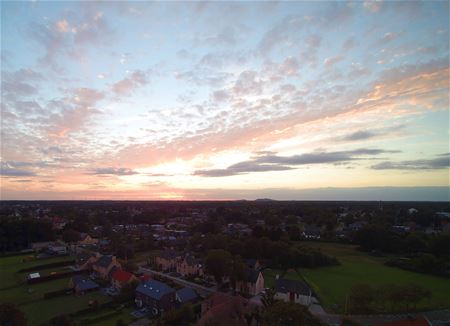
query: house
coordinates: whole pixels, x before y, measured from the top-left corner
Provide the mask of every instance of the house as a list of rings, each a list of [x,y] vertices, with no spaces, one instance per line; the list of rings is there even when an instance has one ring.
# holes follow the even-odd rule
[[[305,226],[303,231],[302,234],[303,238],[308,239],[315,239],[317,240],[321,238],[321,230],[319,227],[315,226]]]
[[[73,289],[77,294],[83,294],[90,291],[94,291],[99,289],[99,285],[87,277],[83,275],[75,275],[70,279],[69,284],[69,288]]]
[[[233,296],[218,292],[217,292],[202,302],[201,311],[201,317],[197,323],[198,326],[215,325],[215,324],[222,325],[234,325],[238,326],[248,325],[245,316],[250,312],[251,308],[248,300],[240,296]]]
[[[144,307],[149,307],[152,311],[153,315],[158,315],[166,311],[170,310],[174,308],[176,304],[176,291],[172,288],[164,283],[154,280],[150,280],[140,284],[136,289],[135,303],[139,308]]]
[[[177,303],[178,301],[180,305],[188,304],[192,304],[198,302],[200,299],[199,295],[196,292],[196,291],[191,288],[187,287],[185,287],[175,292],[176,293],[176,297]]]
[[[129,284],[133,282],[138,282],[138,278],[133,274],[129,272],[125,271],[121,269],[118,269],[113,272],[111,280],[112,286],[116,289],[120,291],[122,287],[126,284]]]
[[[182,255],[172,250],[165,250],[158,255],[155,260],[157,268],[163,271],[172,271],[176,270],[177,264],[180,260],[182,257]]]
[[[236,282],[235,290],[239,292],[244,293],[251,295],[256,295],[260,293],[264,290],[264,279],[262,273],[258,270],[251,269],[247,269],[246,272],[246,281],[240,281]]]
[[[76,259],[76,268],[79,270],[89,270],[91,269],[93,264],[97,261],[98,257],[98,254],[89,253],[85,251],[84,251],[77,254]]]
[[[203,275],[203,271],[202,260],[198,259],[191,255],[186,255],[183,260],[178,262],[176,266],[176,268],[177,272],[184,276],[201,276]]]
[[[68,248],[66,244],[62,242],[52,242],[54,243],[50,243],[47,248],[49,253],[55,255],[63,255],[67,254],[68,250]]]
[[[97,273],[100,278],[104,279],[108,279],[112,276],[112,272],[114,272],[113,268],[116,269],[120,269],[121,267],[120,263],[117,260],[115,256],[109,255],[104,255],[100,257],[99,257],[92,266],[92,269]]]
[[[308,285],[304,282],[299,280],[292,280],[281,278],[277,274],[276,279],[275,291],[276,289],[275,299],[282,300],[286,302],[293,302],[308,306],[311,304],[312,296],[312,291]]]
[[[89,234],[85,233],[81,233],[80,235],[80,239],[78,242],[79,245],[93,245],[98,243],[98,239],[92,238]]]

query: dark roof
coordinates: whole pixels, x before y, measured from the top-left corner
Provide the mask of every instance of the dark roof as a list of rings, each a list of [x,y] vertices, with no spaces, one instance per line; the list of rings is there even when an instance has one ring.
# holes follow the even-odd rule
[[[98,288],[100,286],[99,285],[85,276],[81,275],[76,275],[72,277],[72,281],[77,290],[81,291],[85,291]]]
[[[142,283],[136,288],[136,292],[140,293],[146,296],[150,297],[154,299],[159,300],[165,295],[171,293],[175,293],[175,290],[169,286],[164,283],[154,280],[149,280]]]
[[[95,264],[101,267],[107,268],[110,264],[111,264],[113,255],[104,255],[100,257]]]
[[[176,292],[177,297],[178,297],[180,302],[183,303],[195,300],[199,298],[198,294],[193,289],[188,287],[184,287]]]
[[[303,295],[310,295],[311,291],[311,290],[308,285],[304,282],[299,280],[292,280],[281,278],[279,278],[276,282],[276,290],[277,292],[286,293],[291,292]]]
[[[254,269],[256,264],[259,261],[256,259],[246,259],[245,262],[246,265],[250,268]]]
[[[194,257],[195,256],[187,255],[185,258],[187,264],[191,266],[193,266],[201,264],[201,260]]]
[[[249,282],[254,283],[258,282],[257,281],[260,273],[261,272],[253,269],[251,269],[250,268],[246,270],[247,280]]]
[[[172,250],[165,250],[159,254],[159,257],[167,260],[171,260],[181,256],[180,254]]]
[[[76,259],[77,263],[79,263],[83,264],[87,261],[88,261],[90,257],[94,256],[93,254],[86,252],[82,252],[78,254],[77,253]]]

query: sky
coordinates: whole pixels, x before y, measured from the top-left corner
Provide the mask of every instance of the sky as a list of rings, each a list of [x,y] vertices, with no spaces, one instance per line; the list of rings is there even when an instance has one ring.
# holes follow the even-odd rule
[[[275,199],[450,200],[449,187],[449,1],[405,2],[372,1],[298,2],[132,2],[2,1],[1,9],[1,199],[167,199],[182,200],[271,198]]]

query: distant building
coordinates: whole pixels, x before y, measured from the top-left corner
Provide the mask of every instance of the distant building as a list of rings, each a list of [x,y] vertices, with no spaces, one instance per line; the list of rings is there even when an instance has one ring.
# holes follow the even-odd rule
[[[321,230],[319,227],[315,226],[305,226],[303,231],[302,233],[302,237],[306,239],[312,239],[317,240],[321,238]]]
[[[80,239],[78,242],[79,245],[93,245],[98,243],[98,239],[92,238],[89,234],[85,233],[81,233],[80,235]]]
[[[193,256],[188,254],[189,255],[186,255],[182,261],[178,261],[176,268],[177,272],[184,276],[202,276],[204,272],[203,269],[202,260],[198,259]]]
[[[115,256],[109,255],[103,255],[96,260],[92,266],[93,271],[97,273],[99,277],[106,280],[107,279],[111,278],[112,274],[115,271],[112,269],[120,269],[121,267],[120,263],[117,260]]]
[[[179,253],[172,250],[165,250],[158,255],[155,260],[157,268],[163,271],[175,271],[177,266],[177,263],[182,259],[182,255]]]

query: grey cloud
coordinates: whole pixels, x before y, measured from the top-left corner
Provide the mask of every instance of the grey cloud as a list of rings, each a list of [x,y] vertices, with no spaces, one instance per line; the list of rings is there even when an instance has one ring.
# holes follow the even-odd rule
[[[355,132],[343,137],[342,140],[351,141],[363,140],[372,138],[377,136],[378,134],[378,133],[371,131],[366,131],[363,130]]]
[[[432,159],[428,159],[408,160],[396,162],[388,161],[382,162],[374,165],[370,168],[377,170],[425,170],[444,169],[450,167],[450,155],[447,153],[439,155],[437,158]]]
[[[131,169],[125,168],[121,168],[108,167],[104,168],[97,168],[92,170],[89,174],[100,175],[112,175],[123,176],[139,174],[139,173]]]
[[[44,166],[44,163],[19,162],[9,161],[5,161],[7,162],[0,162],[0,175],[4,176],[13,177],[17,177],[32,176],[37,175],[33,172],[25,168],[36,166],[40,166],[40,167]]]
[[[280,171],[291,170],[298,166],[313,164],[341,164],[356,160],[364,159],[362,156],[374,156],[387,153],[397,153],[400,151],[361,148],[349,151],[321,152],[316,152],[290,156],[281,156],[271,153],[262,154],[249,161],[245,161],[234,164],[224,169],[198,170],[194,172],[194,175],[209,177],[218,177],[229,176],[254,172]]]

